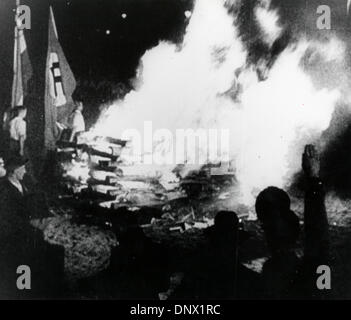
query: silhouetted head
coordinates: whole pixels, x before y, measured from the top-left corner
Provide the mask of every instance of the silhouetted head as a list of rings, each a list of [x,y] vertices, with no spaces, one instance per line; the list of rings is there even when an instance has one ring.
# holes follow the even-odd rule
[[[83,105],[82,101],[76,101],[75,108],[75,110],[78,110],[82,112],[84,108]]]
[[[238,227],[239,221],[239,220],[235,212],[229,211],[219,211],[215,217],[214,221],[214,225],[217,232],[225,232],[223,233],[232,232],[236,232]]]
[[[23,120],[26,117],[27,113],[27,108],[24,106],[16,106],[14,109],[14,111],[15,115],[22,118]]]
[[[268,245],[271,251],[274,252],[285,250],[291,248],[296,243],[299,233],[299,220],[293,211],[290,210],[290,198],[286,192],[276,187],[268,187],[259,194],[256,200],[256,204],[255,205],[258,218],[262,224],[264,230]]]
[[[236,246],[237,242],[239,220],[235,212],[227,211],[219,211],[215,217],[214,222],[214,226],[210,228],[209,233],[210,238],[213,244],[222,248],[226,247],[232,249]]]
[[[270,220],[275,216],[279,215],[281,212],[285,212],[290,210],[290,199],[287,193],[283,190],[276,187],[268,187],[261,192],[257,197],[255,206],[257,215],[259,220],[264,223],[265,221]]]
[[[10,158],[6,161],[6,167],[7,175],[10,179],[10,177],[19,181],[22,181],[26,172],[26,165],[28,161],[29,160],[22,158],[24,157],[17,156],[16,157]]]

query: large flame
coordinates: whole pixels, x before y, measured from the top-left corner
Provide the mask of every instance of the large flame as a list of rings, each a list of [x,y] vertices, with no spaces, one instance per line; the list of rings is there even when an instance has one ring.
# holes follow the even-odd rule
[[[181,45],[163,42],[145,53],[141,60],[136,81],[136,88],[121,101],[117,101],[102,115],[91,133],[95,135],[105,135],[119,138],[125,136],[126,130],[133,129],[143,134],[145,121],[151,121],[153,130],[165,128],[174,132],[178,129],[230,129],[230,158],[235,161],[236,174],[240,187],[243,202],[250,205],[258,191],[270,185],[283,187],[291,175],[299,169],[302,146],[319,136],[329,125],[332,113],[339,97],[339,91],[335,89],[316,89],[310,76],[304,69],[303,64],[307,52],[314,52],[325,51],[330,62],[341,52],[332,49],[336,41],[330,41],[319,46],[305,39],[293,42],[277,57],[272,66],[262,59],[256,66],[248,64],[248,53],[240,36],[235,14],[229,13],[223,0],[198,0],[195,4],[183,41]],[[282,34],[283,30],[279,23],[278,11],[269,9],[271,4],[266,0],[260,2],[254,12],[265,43],[269,46]],[[258,78],[258,70],[264,74],[264,80]],[[169,141],[162,140],[157,142],[169,146]],[[165,172],[171,170],[171,166],[167,166]],[[152,151],[143,149],[143,153]],[[323,60],[323,52],[319,56]]]

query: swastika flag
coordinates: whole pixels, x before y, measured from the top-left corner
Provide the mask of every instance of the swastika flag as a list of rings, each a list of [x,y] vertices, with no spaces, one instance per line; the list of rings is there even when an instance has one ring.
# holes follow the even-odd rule
[[[48,35],[48,47],[46,67],[46,78],[45,101],[45,146],[47,150],[53,150],[59,135],[59,124],[66,124],[69,116],[75,107],[72,99],[72,95],[76,86],[76,81],[72,71],[66,59],[63,51],[58,39],[58,35],[53,12],[52,7],[50,8]]]

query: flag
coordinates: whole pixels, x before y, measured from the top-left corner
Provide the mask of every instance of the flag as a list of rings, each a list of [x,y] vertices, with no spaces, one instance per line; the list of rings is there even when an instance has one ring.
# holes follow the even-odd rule
[[[33,73],[32,67],[30,62],[26,43],[23,29],[20,28],[20,22],[16,15],[15,37],[14,46],[14,58],[13,73],[14,71],[12,90],[12,96],[11,107],[22,106],[24,102],[24,98],[28,95],[28,85]]]
[[[74,106],[72,96],[76,86],[76,81],[71,69],[66,59],[58,38],[58,35],[53,12],[52,7],[50,7],[49,23],[48,30],[48,48],[46,66],[45,104],[45,146],[46,150],[53,150],[59,135],[59,131],[60,124],[66,124],[69,116],[73,110]]]

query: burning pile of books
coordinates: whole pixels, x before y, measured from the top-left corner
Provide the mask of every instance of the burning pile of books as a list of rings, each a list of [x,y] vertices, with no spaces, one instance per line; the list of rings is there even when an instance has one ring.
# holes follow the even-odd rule
[[[128,141],[105,137],[97,137],[84,143],[59,142],[57,146],[58,163],[60,168],[59,176],[64,187],[65,196],[87,199],[91,203],[109,211],[125,207],[132,211],[147,207],[160,209],[165,212],[164,208],[183,199],[199,199],[203,195],[208,196],[213,194],[213,190],[219,191],[225,185],[224,180],[232,184],[234,180],[234,172],[229,164],[209,164],[201,166],[185,164],[174,166],[148,165],[132,161],[130,155]]]
[[[176,173],[162,172],[159,167],[132,163],[128,158],[128,141],[109,138],[104,138],[96,138],[88,144],[86,143],[74,143],[63,141],[59,142],[57,146],[57,151],[60,175],[67,194],[76,195],[85,195],[103,207],[106,208],[116,209],[121,206],[138,207],[154,207],[162,206],[168,202],[177,199],[186,197],[185,191],[180,188],[180,179]]]

